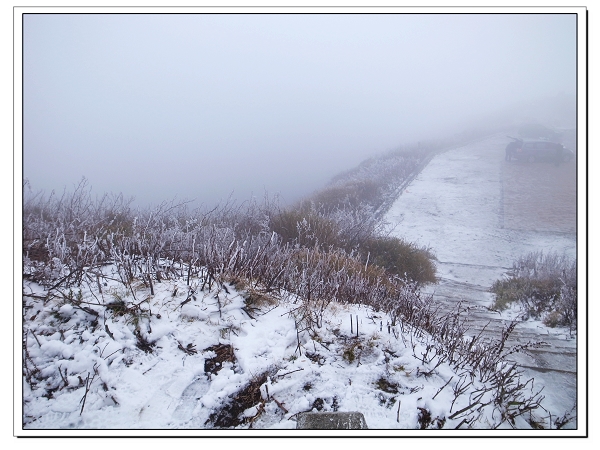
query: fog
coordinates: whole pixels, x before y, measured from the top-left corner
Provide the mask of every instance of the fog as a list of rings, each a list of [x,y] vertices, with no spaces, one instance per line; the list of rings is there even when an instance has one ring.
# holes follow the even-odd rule
[[[576,14],[172,14],[87,14],[24,14],[23,25],[23,175],[35,190],[70,190],[84,176],[97,194],[113,192],[135,197],[139,204],[153,204],[173,198],[211,204],[232,196],[239,199],[280,195],[283,202],[291,202],[314,191],[336,174],[370,156],[412,142],[462,131],[471,121],[519,103],[548,96],[576,95]]]

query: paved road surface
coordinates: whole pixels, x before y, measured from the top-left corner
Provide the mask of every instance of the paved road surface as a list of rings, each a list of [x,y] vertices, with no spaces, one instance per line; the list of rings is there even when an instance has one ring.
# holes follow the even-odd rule
[[[451,308],[459,299],[480,307],[474,317],[476,330],[492,320],[488,329],[493,333],[499,331],[505,323],[505,318],[486,309],[494,301],[489,291],[492,282],[506,274],[515,259],[532,251],[565,253],[574,259],[576,255],[576,177],[575,162],[561,164],[513,162],[504,162],[504,148],[509,141],[503,134],[438,154],[401,194],[384,218],[394,229],[394,234],[432,249],[438,258],[437,268],[441,283],[429,288],[437,300]],[[534,352],[519,357],[526,376],[535,378],[537,388],[544,385],[545,407],[560,415],[573,406],[577,395],[576,381],[577,339],[564,330],[552,330],[535,323],[528,322],[518,326],[512,340],[522,342],[543,340],[547,345]]]

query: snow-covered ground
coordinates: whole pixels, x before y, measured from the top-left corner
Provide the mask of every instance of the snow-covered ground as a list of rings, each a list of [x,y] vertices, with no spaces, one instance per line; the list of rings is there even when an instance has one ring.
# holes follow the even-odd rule
[[[362,306],[331,306],[324,315],[323,326],[310,332],[298,330],[297,304],[290,298],[271,304],[267,302],[249,315],[242,295],[232,287],[200,291],[197,279],[189,285],[183,278],[156,284],[154,297],[140,284],[134,288],[137,298],[147,307],[137,316],[98,306],[124,299],[134,309],[132,300],[120,282],[108,280],[101,292],[84,288],[73,292],[82,307],[57,299],[46,302],[35,297],[43,292],[35,284],[25,283],[27,307],[25,321],[28,371],[37,370],[46,377],[45,381],[23,382],[23,430],[17,425],[18,435],[77,435],[82,432],[116,435],[224,435],[226,430],[213,430],[221,408],[244,387],[266,374],[259,396],[245,406],[240,417],[249,419],[236,425],[234,435],[257,434],[257,430],[277,436],[287,432],[315,435],[336,435],[336,431],[295,430],[297,414],[308,411],[358,411],[364,414],[369,430],[376,430],[379,435],[421,435],[419,416],[426,409],[435,425],[437,418],[445,420],[444,427],[456,435],[461,432],[452,430],[465,418],[458,411],[469,405],[471,392],[482,385],[478,382],[455,400],[454,389],[460,376],[444,363],[428,373],[434,367],[415,358],[426,352],[427,341],[401,333],[399,327],[388,331],[386,317]],[[489,404],[472,424],[474,429],[485,429],[498,420],[499,410]],[[211,361],[220,352],[215,345],[231,346],[231,357],[224,359],[218,369]],[[522,418],[518,418],[516,428],[530,428]],[[501,428],[511,428],[505,422]]]

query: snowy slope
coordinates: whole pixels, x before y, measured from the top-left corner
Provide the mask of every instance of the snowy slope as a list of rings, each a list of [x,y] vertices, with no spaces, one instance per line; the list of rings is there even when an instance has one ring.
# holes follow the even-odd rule
[[[419,430],[421,425],[436,428],[453,429],[465,418],[465,414],[452,415],[469,405],[471,394],[481,385],[476,381],[455,399],[454,391],[461,376],[444,363],[434,368],[435,359],[429,364],[417,359],[427,352],[428,336],[419,338],[398,326],[388,331],[386,317],[360,305],[344,306],[333,305],[325,312],[322,328],[304,329],[293,298],[264,299],[260,309],[245,308],[244,295],[232,286],[200,290],[200,279],[191,280],[189,287],[183,278],[155,284],[155,296],[141,284],[134,289],[136,301],[117,280],[107,281],[100,292],[93,284],[73,291],[71,300],[56,298],[44,302],[40,286],[25,281],[25,342],[28,374],[23,381],[23,432],[28,435],[96,430],[109,430],[129,434],[159,430],[159,434],[214,429],[307,431],[295,430],[297,414],[308,411],[358,411],[364,413],[369,430]],[[472,428],[485,429],[498,421],[499,410],[492,404],[481,408],[471,423]],[[258,380],[260,395],[249,401],[251,393],[240,395],[240,391]],[[234,422],[228,422],[221,408],[228,403],[229,409],[240,408]],[[233,352],[217,367],[213,359],[229,345]],[[131,313],[122,314],[114,305],[122,300]],[[524,419],[518,418],[516,428],[531,429]],[[237,405],[231,400],[246,395],[246,399]],[[220,414],[223,421],[219,428],[215,423]],[[104,271],[110,277],[110,266]],[[505,422],[500,427],[512,428]]]

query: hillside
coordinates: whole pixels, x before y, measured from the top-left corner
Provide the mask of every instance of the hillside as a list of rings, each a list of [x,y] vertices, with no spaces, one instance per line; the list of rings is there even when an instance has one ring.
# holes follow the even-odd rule
[[[32,194],[25,205],[23,288],[23,430],[29,434],[46,433],[50,430],[127,430],[127,435],[150,429],[160,434],[196,430],[294,430],[299,413],[310,411],[358,411],[364,414],[369,430],[478,429],[543,429],[572,428],[574,411],[549,411],[541,406],[545,395],[510,357],[543,345],[535,341],[509,344],[509,337],[519,322],[507,318],[498,334],[489,336],[468,326],[473,309],[466,303],[444,312],[425,288],[431,281],[417,281],[419,270],[401,277],[393,259],[383,258],[388,245],[425,258],[436,257],[412,243],[377,235],[377,221],[364,220],[382,203],[361,203],[354,209],[348,197],[328,208],[300,205],[298,210],[283,210],[271,204],[222,205],[210,211],[188,211],[185,205],[164,204],[146,211],[131,211],[122,196],[108,196],[93,202],[84,183],[73,194],[60,200]],[[413,172],[408,171],[380,192],[393,193]],[[306,214],[286,229],[280,217],[294,217],[299,210]],[[348,185],[356,186],[357,177],[367,166],[350,174]],[[383,253],[360,253],[363,246]]]

